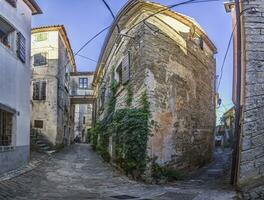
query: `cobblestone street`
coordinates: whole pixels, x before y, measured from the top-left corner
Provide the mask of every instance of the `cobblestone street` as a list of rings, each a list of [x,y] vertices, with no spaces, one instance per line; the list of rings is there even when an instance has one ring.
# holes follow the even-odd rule
[[[112,169],[108,164],[103,162],[99,156],[86,144],[80,145],[73,145],[68,149],[62,151],[54,155],[52,159],[46,161],[33,170],[15,178],[0,182],[0,200],[16,199],[23,200],[32,200],[37,199],[41,200],[64,199],[93,199],[97,200],[106,199],[110,200],[119,199],[131,199],[170,200],[187,200],[191,199],[196,200],[224,200],[233,199],[235,192],[219,189],[209,188],[206,184],[202,185],[198,182],[193,182],[179,183],[165,186],[155,185],[146,185],[142,183],[138,183],[130,180]]]

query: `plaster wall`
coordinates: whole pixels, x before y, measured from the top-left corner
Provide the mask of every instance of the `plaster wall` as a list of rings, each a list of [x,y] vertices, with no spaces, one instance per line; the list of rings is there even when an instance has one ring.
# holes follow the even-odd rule
[[[13,122],[13,130],[12,145],[15,149],[8,151],[0,152],[0,174],[26,164],[29,160],[29,146],[30,124],[30,62],[31,20],[32,14],[30,8],[25,4],[23,0],[17,0],[17,8],[14,8],[4,0],[0,0],[0,16],[6,20],[9,24],[13,26],[15,30],[12,34],[11,48],[8,48],[1,43],[0,44],[0,103],[5,106],[10,108],[16,111]],[[22,33],[26,40],[26,62],[24,63],[17,57],[16,50],[16,35],[19,31]]]

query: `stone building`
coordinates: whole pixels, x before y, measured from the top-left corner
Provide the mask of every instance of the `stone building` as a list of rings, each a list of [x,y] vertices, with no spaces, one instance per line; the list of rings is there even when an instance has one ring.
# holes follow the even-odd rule
[[[31,123],[32,129],[38,129],[44,137],[54,146],[66,145],[69,144],[73,134],[73,126],[74,110],[70,103],[70,73],[76,71],[76,67],[74,57],[66,31],[63,25],[52,26],[40,27],[32,29],[32,49],[31,53],[32,59],[31,99]]]
[[[86,141],[87,131],[90,127],[91,129],[92,121],[92,104],[84,101],[85,102],[81,102],[74,104],[75,108],[74,127],[74,137],[80,137],[82,142]],[[70,74],[71,83],[70,81],[71,88],[70,93],[72,100],[74,99],[83,97],[85,101],[85,96],[89,96],[93,95],[92,83],[94,74],[94,72],[74,72]]]
[[[30,99],[30,92],[29,88],[30,82],[30,43],[31,21],[32,15],[40,14],[42,12],[34,0],[1,0],[0,3],[0,174],[26,164],[29,160],[29,145],[30,123],[30,109],[29,105]]]
[[[126,101],[128,93],[127,87],[131,88],[132,97],[131,108],[139,107],[142,94],[146,92],[150,107],[152,128],[148,143],[148,157],[155,159],[159,165],[172,167],[176,169],[193,169],[211,161],[213,149],[215,118],[215,71],[216,65],[214,56],[216,48],[199,24],[193,19],[185,15],[168,10],[160,4],[146,2],[141,0],[134,0],[127,3],[119,13],[110,30],[105,41],[96,70],[93,84],[97,98],[97,120],[101,120],[106,114],[106,103],[108,99],[110,80],[114,78],[119,84],[116,94],[116,110],[127,107]],[[110,145],[109,150],[111,155],[113,145],[110,138]],[[115,77],[110,77],[112,69]],[[161,10],[163,12],[155,13]]]
[[[246,1],[240,2],[240,13],[239,13],[241,21],[241,46],[242,44],[241,53],[241,86],[239,87],[241,90],[241,101],[239,102],[234,98],[234,103],[240,106],[241,113],[240,124],[240,130],[237,140],[238,145],[237,152],[237,163],[234,163],[237,176],[235,180],[238,186],[253,186],[259,183],[264,185],[264,127],[263,123],[264,115],[264,94],[263,90],[264,84],[263,80],[264,74],[264,51],[263,53],[264,45],[264,17],[264,0],[255,0],[253,1]],[[235,5],[233,1],[229,1],[231,2],[226,4],[226,10],[232,14],[233,20],[233,27],[237,25]],[[235,53],[239,51],[237,48],[237,31],[234,27],[235,32],[234,37],[234,74],[237,75],[237,65],[238,59]],[[237,76],[234,76],[234,97],[236,97],[238,84],[237,81]],[[262,191],[264,191],[262,186]],[[253,197],[249,199],[254,199]]]

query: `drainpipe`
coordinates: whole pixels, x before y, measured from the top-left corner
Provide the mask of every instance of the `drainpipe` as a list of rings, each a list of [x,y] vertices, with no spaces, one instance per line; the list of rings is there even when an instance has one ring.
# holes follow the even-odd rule
[[[237,61],[236,59],[237,65],[237,73],[236,75],[237,79],[237,83],[236,87],[237,91],[236,97],[237,95],[237,100],[235,103],[236,112],[235,115],[235,138],[236,138],[233,151],[232,169],[231,174],[231,184],[233,185],[237,185],[238,179],[239,163],[240,157],[239,159],[240,154],[240,150],[241,130],[240,122],[241,106],[241,56],[241,19],[240,8],[240,4],[239,0],[235,0],[236,19],[237,33]]]

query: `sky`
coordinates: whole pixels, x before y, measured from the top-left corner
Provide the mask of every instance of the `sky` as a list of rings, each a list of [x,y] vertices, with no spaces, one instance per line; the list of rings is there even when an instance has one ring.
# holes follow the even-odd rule
[[[33,27],[63,24],[65,27],[72,46],[73,52],[78,51],[83,44],[104,28],[110,25],[113,19],[110,13],[106,8],[102,0],[36,0],[44,13],[33,17]],[[223,1],[219,0],[219,1],[196,3],[175,7],[173,10],[189,16],[195,19],[202,27],[218,49],[218,53],[215,55],[217,66],[217,75],[220,75],[221,67],[231,33],[231,18],[230,14],[225,12]],[[219,90],[219,95],[223,102],[219,109],[217,109],[218,121],[223,112],[232,106],[232,76],[233,70],[232,49],[231,47],[223,71],[223,76]],[[107,32],[102,34],[85,48],[80,54],[91,59],[96,61],[98,58]],[[96,66],[96,62],[84,58],[76,55],[77,71],[94,71]],[[106,0],[115,14],[116,14],[128,0]],[[154,2],[160,3],[164,5],[171,5],[185,0],[151,0]]]

